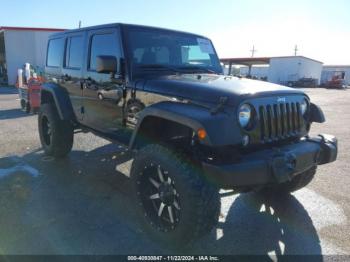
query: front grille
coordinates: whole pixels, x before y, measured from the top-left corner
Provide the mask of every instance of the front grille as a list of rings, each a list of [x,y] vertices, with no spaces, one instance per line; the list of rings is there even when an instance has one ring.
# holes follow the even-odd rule
[[[260,122],[260,137],[262,141],[266,142],[270,142],[295,136],[301,131],[302,125],[302,117],[300,111],[300,102],[287,102],[285,103],[272,104],[264,105],[260,105],[258,111]]]

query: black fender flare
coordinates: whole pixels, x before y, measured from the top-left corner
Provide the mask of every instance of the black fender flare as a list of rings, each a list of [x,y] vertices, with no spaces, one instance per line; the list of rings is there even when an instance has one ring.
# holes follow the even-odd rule
[[[220,146],[241,144],[242,138],[240,128],[234,123],[237,123],[234,113],[221,112],[217,114],[212,114],[209,109],[198,105],[167,101],[151,105],[140,112],[139,118],[136,126],[134,130],[128,148],[133,149],[140,127],[145,119],[150,116],[157,117],[175,122],[181,124],[190,128],[196,132],[201,128],[206,129],[207,136],[204,140],[200,141],[203,144],[209,146]]]
[[[315,104],[313,103],[311,103],[310,106],[310,122],[324,123],[325,121],[325,117],[323,112],[321,108]]]
[[[46,94],[51,96],[56,107],[61,120],[70,120],[75,121],[76,119],[72,105],[70,99],[68,92],[63,88],[56,84],[52,83],[45,83],[42,85],[41,94],[41,104],[47,102],[45,97],[45,93]]]

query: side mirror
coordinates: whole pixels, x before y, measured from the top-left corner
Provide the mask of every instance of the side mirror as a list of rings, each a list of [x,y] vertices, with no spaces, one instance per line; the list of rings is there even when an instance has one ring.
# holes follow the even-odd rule
[[[114,56],[97,56],[96,61],[96,71],[99,73],[116,73],[117,71],[117,58]]]

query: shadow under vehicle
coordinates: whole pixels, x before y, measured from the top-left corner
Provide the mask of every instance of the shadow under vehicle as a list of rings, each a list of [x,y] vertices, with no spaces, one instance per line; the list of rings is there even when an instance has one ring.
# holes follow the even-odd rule
[[[66,158],[60,160],[45,156],[40,149],[20,157],[8,157],[0,158],[0,187],[2,194],[0,201],[1,223],[6,226],[1,227],[0,241],[3,254],[45,254],[49,255],[72,254],[97,254],[112,255],[117,254],[152,255],[156,254],[167,255],[175,251],[171,247],[165,248],[150,241],[148,236],[138,218],[138,213],[132,204],[133,198],[132,181],[123,174],[115,170],[115,167],[125,162],[128,158],[123,149],[112,143],[87,152],[75,150]],[[200,239],[186,249],[176,250],[182,254],[235,255],[260,255],[259,259],[288,255],[318,255],[322,254],[319,238],[311,218],[299,200],[294,195],[283,195],[247,193],[236,197],[220,192],[221,201],[226,202],[230,198],[232,203],[224,215],[224,220],[219,222],[211,233]],[[321,257],[313,257],[313,261],[322,261]],[[222,232],[219,236],[216,231]]]

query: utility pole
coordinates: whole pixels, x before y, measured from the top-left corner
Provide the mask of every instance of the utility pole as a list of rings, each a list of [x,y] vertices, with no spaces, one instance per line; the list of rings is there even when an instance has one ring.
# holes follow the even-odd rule
[[[79,28],[81,28],[81,20],[79,20]]]
[[[294,56],[297,56],[297,52],[299,51],[298,48],[297,44],[296,46],[295,44],[294,52]]]
[[[256,51],[254,44],[252,50],[249,51],[252,53],[251,57],[254,57],[254,55],[257,50]]]

